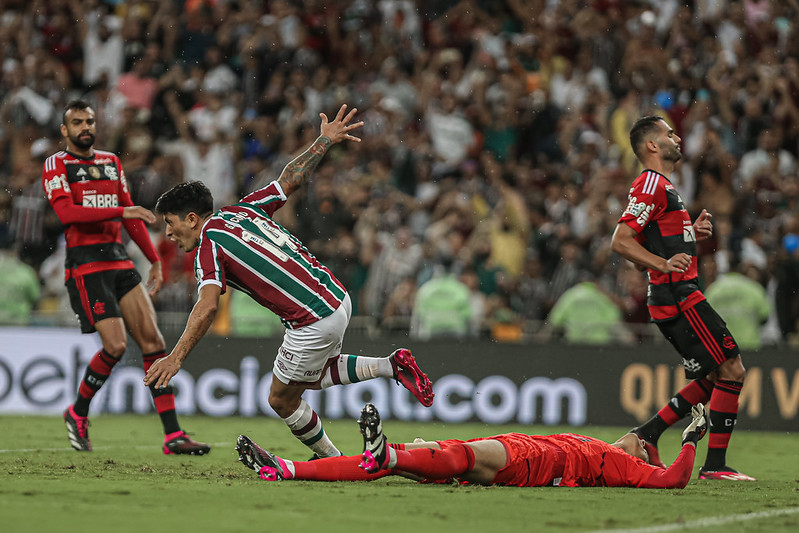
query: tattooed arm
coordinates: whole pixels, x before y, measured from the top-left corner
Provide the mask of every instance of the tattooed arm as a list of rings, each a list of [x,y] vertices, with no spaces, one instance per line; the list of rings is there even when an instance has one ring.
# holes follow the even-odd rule
[[[343,104],[339,110],[334,120],[330,123],[325,113],[320,113],[321,120],[320,135],[308,149],[288,164],[286,166],[277,181],[281,186],[284,193],[288,196],[307,181],[312,173],[328,150],[330,146],[344,140],[349,140],[360,142],[359,138],[353,136],[348,132],[362,126],[364,122],[349,124],[358,109],[354,108],[346,114],[347,105]]]

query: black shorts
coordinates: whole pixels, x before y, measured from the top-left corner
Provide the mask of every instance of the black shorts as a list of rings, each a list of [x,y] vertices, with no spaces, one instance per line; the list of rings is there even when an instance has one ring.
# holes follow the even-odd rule
[[[91,333],[96,331],[94,324],[102,319],[121,317],[119,301],[122,297],[136,287],[142,280],[140,274],[134,269],[103,271],[70,278],[65,283],[70,299],[71,306],[79,319],[82,333]]]
[[[661,331],[677,350],[683,358],[683,363],[686,377],[692,379],[704,377],[727,360],[738,356],[740,352],[737,344],[728,329],[725,322],[715,311],[707,301],[702,301],[671,320],[656,323]]]

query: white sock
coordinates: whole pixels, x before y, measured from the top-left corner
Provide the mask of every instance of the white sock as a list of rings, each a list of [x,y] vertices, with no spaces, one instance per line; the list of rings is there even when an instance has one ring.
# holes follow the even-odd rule
[[[350,355],[341,354],[326,370],[320,382],[323,389],[335,385],[355,383],[379,377],[394,377],[390,357],[380,358]]]
[[[304,444],[320,457],[329,457],[342,455],[325,433],[322,424],[321,420],[307,402],[303,398],[297,410],[288,417],[283,419],[286,424],[295,436]]]

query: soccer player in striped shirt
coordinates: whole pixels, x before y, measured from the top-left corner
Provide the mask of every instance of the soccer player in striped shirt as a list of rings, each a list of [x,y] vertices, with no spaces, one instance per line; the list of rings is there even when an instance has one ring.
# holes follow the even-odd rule
[[[364,124],[351,122],[357,110],[342,105],[332,122],[321,112],[321,134],[307,150],[287,165],[277,180],[245,197],[238,203],[213,212],[213,198],[202,182],[183,183],[164,193],[154,209],[164,216],[166,236],[187,252],[196,248],[195,271],[199,288],[199,297],[190,315],[184,332],[169,356],[155,362],[145,377],[145,383],[159,388],[168,384],[192,349],[207,331],[215,316],[221,294],[230,286],[242,291],[279,316],[286,328],[284,339],[275,359],[269,403],[298,439],[320,457],[342,455],[324,432],[320,418],[302,398],[304,391],[357,382],[378,377],[391,377],[403,384],[425,406],[433,405],[432,383],[419,368],[409,350],[400,348],[388,357],[379,358],[340,354],[342,341],[351,313],[351,302],[346,290],[329,269],[320,263],[299,240],[272,219],[273,213],[284,204],[291,193],[305,183],[331,145],[346,140],[360,142],[350,132]]]
[[[79,319],[82,333],[99,333],[102,347],[91,359],[79,387],[76,401],[66,409],[63,415],[72,447],[80,451],[93,451],[88,431],[88,415],[90,403],[126,350],[128,332],[140,348],[145,373],[155,360],[165,356],[165,343],[157,325],[155,312],[150,298],[160,290],[162,282],[161,262],[144,223],[157,220],[148,209],[133,205],[120,160],[114,153],[94,149],[96,129],[95,112],[85,101],[77,100],[69,102],[64,110],[61,131],[67,148],[47,158],[43,167],[42,185],[52,207],[65,227],[66,246],[65,282],[72,307]],[[176,414],[174,393],[171,387],[156,389],[151,387],[151,393],[165,433],[162,450],[166,454],[204,455],[211,449],[207,444],[194,441],[180,427]],[[149,294],[125,250],[121,238],[122,226],[152,264],[148,280]]]
[[[739,472],[726,465],[727,447],[737,419],[739,397],[745,374],[738,346],[722,319],[707,302],[699,287],[696,241],[712,236],[711,215],[704,209],[693,224],[680,196],[668,178],[681,158],[680,139],[661,116],[646,116],[635,122],[630,133],[631,146],[645,169],[631,184],[628,206],[620,218],[612,239],[612,249],[649,273],[648,306],[652,319],[682,357],[686,375],[692,381],[673,396],[666,406],[648,421],[632,431],[645,439],[653,464],[658,462],[657,442],[662,432],[689,413],[693,405],[709,402],[710,427],[706,460],[699,474],[699,478],[750,481],[755,479]]]

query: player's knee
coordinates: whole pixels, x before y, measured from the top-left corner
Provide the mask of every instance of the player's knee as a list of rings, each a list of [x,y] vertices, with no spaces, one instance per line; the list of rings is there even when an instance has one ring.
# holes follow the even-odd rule
[[[140,348],[143,354],[152,353],[163,351],[166,345],[163,337],[157,329],[154,333],[145,335],[140,341]]]
[[[724,380],[729,381],[744,382],[746,373],[745,369],[739,358],[729,360],[718,368],[718,378]]]
[[[123,341],[109,341],[103,343],[103,348],[106,353],[115,359],[121,359],[124,354],[126,350],[126,341],[122,340]]]
[[[271,392],[268,399],[270,405],[277,415],[283,418],[287,418],[296,411],[300,404],[301,399],[294,398],[293,396]]]

